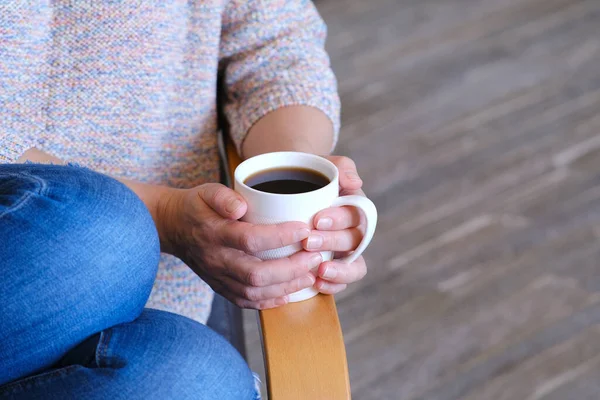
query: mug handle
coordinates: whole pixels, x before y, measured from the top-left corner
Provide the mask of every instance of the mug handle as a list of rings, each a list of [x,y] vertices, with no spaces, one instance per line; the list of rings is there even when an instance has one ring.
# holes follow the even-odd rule
[[[378,217],[376,208],[373,202],[369,199],[363,196],[353,195],[349,195],[347,196],[342,196],[335,199],[331,206],[332,207],[347,206],[353,206],[359,208],[365,214],[366,224],[366,229],[362,240],[358,246],[349,256],[342,258],[336,261],[350,264],[355,261],[364,251],[372,240],[376,226]]]

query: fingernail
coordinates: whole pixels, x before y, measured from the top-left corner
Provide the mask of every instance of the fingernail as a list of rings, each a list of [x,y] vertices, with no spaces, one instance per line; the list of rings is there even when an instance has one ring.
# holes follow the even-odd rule
[[[309,237],[310,233],[310,229],[306,228],[303,228],[295,232],[294,233],[294,240],[295,242],[299,242],[303,240],[308,237]]]
[[[346,173],[345,174],[348,179],[354,181],[361,181],[361,180],[357,173],[353,171],[346,171]]]
[[[310,275],[305,276],[307,277],[302,278],[301,285],[302,288],[310,287],[314,285],[315,281],[315,280],[314,276]]]
[[[275,304],[279,306],[281,306],[287,304],[288,300],[288,298],[287,296],[283,296],[285,297],[278,298],[275,300]]]
[[[240,206],[241,208],[242,203],[239,199],[235,199],[235,200],[229,202],[226,207],[225,211],[230,214],[235,212]]]
[[[309,269],[312,269],[317,267],[321,264],[322,260],[322,258],[321,254],[317,253],[312,256],[309,261]]]
[[[308,237],[307,244],[307,248],[310,249],[320,249],[323,244],[323,237],[320,235],[311,235]]]
[[[318,220],[316,228],[320,230],[324,230],[329,229],[333,226],[333,221],[331,218],[327,217],[326,217]]]
[[[337,270],[333,267],[329,266],[327,266],[323,272],[321,276],[322,276],[322,278],[330,279],[335,278],[337,274]]]

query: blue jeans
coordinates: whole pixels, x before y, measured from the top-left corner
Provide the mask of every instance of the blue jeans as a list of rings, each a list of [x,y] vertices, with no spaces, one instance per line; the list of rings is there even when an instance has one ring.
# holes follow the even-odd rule
[[[175,314],[144,308],[155,277],[159,256],[159,243],[155,226],[147,209],[135,194],[118,181],[80,167],[27,164],[0,166],[0,398],[39,399],[255,399],[253,375],[238,352],[226,341],[204,325]]]

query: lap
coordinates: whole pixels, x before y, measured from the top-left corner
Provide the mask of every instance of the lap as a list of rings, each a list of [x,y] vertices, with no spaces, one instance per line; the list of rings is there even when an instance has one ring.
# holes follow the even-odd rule
[[[145,309],[139,318],[132,322],[119,325],[105,330],[95,339],[97,343],[75,349],[66,356],[70,364],[0,387],[0,396],[28,399],[46,399],[83,398],[92,400],[109,398],[114,399],[231,399],[242,400],[255,398],[252,374],[239,353],[221,337],[203,325],[181,316],[157,310]]]

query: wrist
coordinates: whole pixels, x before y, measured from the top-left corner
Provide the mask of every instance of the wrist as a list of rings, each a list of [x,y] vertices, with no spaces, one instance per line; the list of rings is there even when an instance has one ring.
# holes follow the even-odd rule
[[[161,251],[167,253],[175,255],[176,232],[178,203],[180,203],[181,192],[185,192],[185,190],[172,188],[167,186],[155,185],[138,182],[125,179],[118,179],[131,189],[144,202],[154,221],[159,236]]]
[[[180,220],[179,213],[181,209],[182,198],[185,191],[184,189],[178,189],[167,187],[161,187],[154,205],[154,210],[152,213],[159,236],[161,249],[162,252],[177,256],[178,240],[179,235],[177,230]]]

